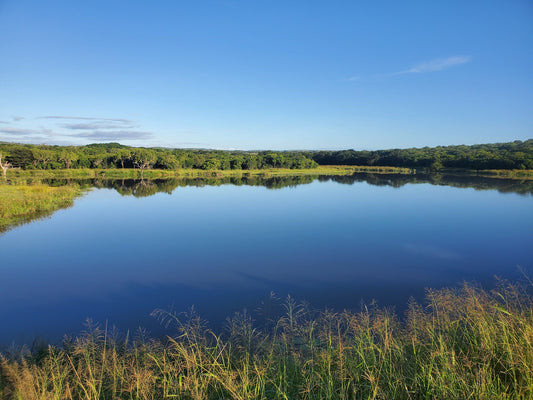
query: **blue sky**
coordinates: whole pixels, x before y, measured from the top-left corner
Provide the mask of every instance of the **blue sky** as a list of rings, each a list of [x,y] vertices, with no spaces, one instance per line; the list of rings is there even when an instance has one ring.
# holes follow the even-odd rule
[[[74,144],[117,141],[129,145],[234,149],[378,149],[523,140],[533,137],[533,2],[528,0],[484,1],[153,1],[54,1],[0,0],[0,141],[31,143]]]

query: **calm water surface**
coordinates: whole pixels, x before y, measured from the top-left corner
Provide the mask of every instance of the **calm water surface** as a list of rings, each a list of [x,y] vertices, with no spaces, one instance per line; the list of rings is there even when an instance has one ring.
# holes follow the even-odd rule
[[[463,280],[473,280],[487,287],[494,286],[494,275],[514,279],[520,275],[519,266],[530,272],[533,268],[533,197],[527,192],[523,194],[435,185],[427,183],[399,185],[386,181],[377,184],[366,178],[342,184],[328,179],[273,190],[262,186],[188,186],[166,189],[170,193],[147,191],[152,196],[140,197],[122,195],[115,189],[95,188],[68,209],[58,211],[49,218],[18,227],[0,236],[0,343],[28,342],[37,336],[56,341],[64,334],[80,332],[87,317],[114,325],[123,330],[144,326],[156,336],[165,331],[149,314],[157,307],[185,310],[194,305],[200,314],[217,326],[229,315],[244,308],[252,311],[272,290],[282,297],[289,295],[318,307],[359,309],[361,302],[376,299],[380,305],[394,305],[400,311],[410,297],[423,298],[424,288],[458,284]]]

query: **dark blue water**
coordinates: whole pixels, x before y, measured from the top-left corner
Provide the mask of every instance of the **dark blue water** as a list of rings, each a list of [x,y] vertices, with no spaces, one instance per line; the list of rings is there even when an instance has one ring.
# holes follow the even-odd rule
[[[125,330],[143,326],[157,336],[164,330],[149,314],[157,307],[185,310],[194,305],[199,313],[216,326],[235,311],[252,310],[274,290],[281,298],[289,294],[318,308],[359,309],[361,302],[376,299],[380,305],[395,305],[400,311],[410,296],[422,299],[426,287],[440,287],[473,280],[487,287],[494,285],[494,275],[514,279],[521,275],[517,265],[530,272],[533,268],[533,195],[423,184],[406,184],[398,188],[382,182],[379,186],[352,180],[351,184],[315,180],[311,183],[273,190],[259,186],[187,186],[146,197],[123,196],[113,189],[93,189],[70,208],[58,211],[49,218],[12,229],[0,236],[0,343],[28,342],[37,336],[56,342],[63,334],[80,332],[87,317]]]

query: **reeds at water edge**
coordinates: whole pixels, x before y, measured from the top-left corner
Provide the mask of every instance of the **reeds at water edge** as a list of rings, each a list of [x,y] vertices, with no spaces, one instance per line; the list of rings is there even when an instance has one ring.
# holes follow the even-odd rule
[[[226,328],[220,334],[208,329],[205,321],[193,311],[185,314],[156,309],[153,314],[173,332],[164,339],[149,338],[144,331],[125,335],[89,322],[85,332],[77,338],[64,340],[61,346],[49,346],[2,355],[0,363],[0,399],[7,399],[276,399],[533,399],[533,306],[530,285],[502,284],[491,292],[472,285],[427,291],[426,302],[421,305],[412,300],[405,315],[400,317],[391,310],[373,306],[363,307],[360,312],[315,311],[289,297],[280,306],[281,316],[274,312],[278,305],[275,297],[265,301],[260,310],[264,321],[260,327],[248,312],[239,312],[228,318]]]

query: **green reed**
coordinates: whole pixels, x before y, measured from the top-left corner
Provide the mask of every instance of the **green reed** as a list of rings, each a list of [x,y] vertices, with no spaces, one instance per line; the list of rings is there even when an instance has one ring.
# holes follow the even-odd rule
[[[65,340],[61,346],[47,346],[33,351],[21,350],[2,355],[0,363],[0,398],[7,399],[315,399],[522,399],[533,397],[533,310],[529,287],[503,284],[491,292],[469,285],[456,289],[428,290],[425,304],[410,302],[405,315],[400,318],[393,311],[371,305],[358,312],[315,311],[289,297],[280,306],[281,314],[274,317],[277,304],[275,296],[263,303],[261,309],[262,329],[247,312],[237,313],[227,319],[226,329],[220,334],[213,333],[196,313],[178,314],[157,309],[153,314],[174,333],[164,339],[147,338],[144,331],[124,336],[112,329],[105,329],[91,323],[79,338]]]

